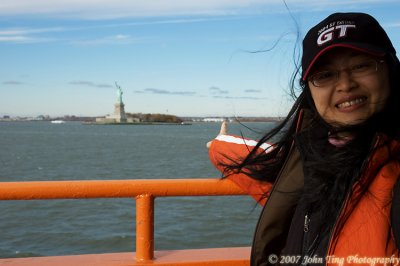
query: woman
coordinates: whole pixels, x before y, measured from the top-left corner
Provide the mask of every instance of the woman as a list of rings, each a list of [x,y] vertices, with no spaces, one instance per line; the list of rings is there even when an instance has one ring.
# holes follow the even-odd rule
[[[282,123],[257,142],[227,135],[224,128],[218,137],[209,144],[210,159],[218,169],[256,199],[264,206],[255,232],[251,255],[251,265],[266,265],[279,263],[292,264],[351,264],[370,263],[391,265],[398,263],[400,242],[400,185],[396,183],[400,175],[400,128],[397,121],[400,110],[400,64],[393,46],[386,33],[375,19],[369,15],[361,13],[334,13],[309,30],[303,41],[302,70],[300,83],[302,91],[286,118]],[[270,145],[272,137],[276,141]]]

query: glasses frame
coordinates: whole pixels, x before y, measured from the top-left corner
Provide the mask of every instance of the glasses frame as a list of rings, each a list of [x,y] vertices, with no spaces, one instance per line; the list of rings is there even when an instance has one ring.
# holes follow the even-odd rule
[[[337,83],[340,77],[340,73],[343,72],[347,72],[351,78],[352,76],[353,78],[353,72],[356,72],[352,68],[357,65],[356,64],[354,65],[346,68],[335,70],[330,70],[320,71],[313,74],[309,76],[307,80],[313,84],[313,86],[318,87],[327,87],[333,85]],[[330,72],[334,73],[333,79],[326,84],[322,84],[322,85],[315,80],[316,75],[320,75],[323,73],[328,73],[326,72]],[[378,66],[386,61],[382,59],[369,59],[364,61],[359,63],[359,64],[367,62],[375,62],[375,68],[373,72],[359,73],[357,73],[362,75],[356,77],[361,77],[370,75],[377,72],[379,68]]]

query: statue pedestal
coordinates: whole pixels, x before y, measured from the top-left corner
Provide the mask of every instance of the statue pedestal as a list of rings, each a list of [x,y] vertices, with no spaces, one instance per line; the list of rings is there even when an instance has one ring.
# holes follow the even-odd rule
[[[122,103],[116,103],[114,106],[114,112],[113,114],[106,117],[107,120],[113,120],[117,123],[126,123],[127,121],[127,120],[124,108],[124,104]]]

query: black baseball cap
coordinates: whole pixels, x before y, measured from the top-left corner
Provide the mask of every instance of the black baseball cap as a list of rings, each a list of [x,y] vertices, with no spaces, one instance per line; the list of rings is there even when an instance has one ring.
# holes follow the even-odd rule
[[[334,13],[309,30],[303,41],[302,72],[302,80],[306,80],[311,69],[319,57],[331,49],[337,47],[345,47],[377,56],[383,56],[389,53],[395,56],[396,52],[389,38],[384,30],[380,25],[376,19],[369,15],[364,13]]]

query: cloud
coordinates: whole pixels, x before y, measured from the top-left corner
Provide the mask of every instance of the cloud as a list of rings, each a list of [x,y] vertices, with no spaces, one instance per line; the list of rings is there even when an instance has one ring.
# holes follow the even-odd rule
[[[24,15],[41,16],[45,15],[49,17],[68,18],[99,19],[105,19],[135,17],[179,16],[188,15],[227,15],[260,12],[260,10],[267,12],[282,12],[284,5],[282,0],[204,0],[200,1],[174,0],[167,1],[151,0],[144,1],[134,0],[117,0],[113,1],[105,0],[56,0],[20,0],[16,1],[3,1],[0,6],[0,16]],[[370,4],[386,2],[387,3],[394,2],[394,0],[361,0],[357,1],[349,0],[338,0],[334,1],[324,0],[291,0],[287,2],[290,8],[307,10],[311,11],[316,9],[319,10],[323,9],[330,10],[334,7],[347,7],[352,4],[358,6],[365,4]]]
[[[54,38],[40,37],[36,35],[39,34],[51,32],[59,32],[65,30],[64,28],[56,27],[52,28],[16,28],[0,29],[0,42],[26,43],[34,43],[54,41]]]
[[[3,81],[2,84],[5,85],[22,85],[26,84],[26,83],[18,81],[14,81],[12,80],[10,81]]]
[[[214,86],[213,86],[209,88],[209,90],[212,95],[211,97],[218,99],[234,99],[251,100],[255,100],[266,99],[261,97],[241,96],[230,96],[225,94],[229,94],[229,91],[227,90],[222,90],[221,88]],[[260,90],[252,89],[248,89],[244,91],[246,92],[244,93],[259,93],[262,91]]]
[[[138,21],[119,23],[97,23],[96,25],[72,27],[58,27],[30,28],[26,27],[22,28],[0,28],[0,42],[29,43],[49,42],[60,41],[64,42],[68,41],[73,44],[84,45],[116,44],[129,44],[143,42],[153,41],[153,38],[148,37],[144,38],[133,37],[125,34],[118,34],[111,36],[105,36],[94,39],[68,40],[64,39],[58,39],[54,37],[50,38],[46,38],[42,36],[43,34],[56,33],[72,32],[93,30],[108,29],[114,28],[119,29],[129,27],[164,24],[173,24],[196,23],[213,21],[230,20],[235,18],[219,18],[205,17],[207,18],[173,19],[169,19]]]
[[[141,91],[134,91],[134,93],[150,93],[157,94],[172,95],[176,95],[191,96],[196,94],[196,92],[192,91],[170,91],[161,89],[151,88],[147,88]]]
[[[70,85],[87,86],[91,87],[104,88],[112,88],[113,86],[109,84],[100,83],[96,83],[89,81],[73,81],[69,82]]]
[[[35,38],[30,37],[26,36],[15,35],[11,36],[1,36],[0,34],[0,42],[4,42],[21,43],[35,43],[47,41],[45,39]]]
[[[0,36],[3,35],[24,35],[38,33],[57,32],[63,31],[67,29],[60,27],[53,27],[51,28],[13,28],[0,30]]]
[[[71,42],[71,43],[79,45],[93,45],[112,44],[128,44],[137,43],[144,40],[144,38],[133,38],[133,37],[129,35],[117,34],[117,35],[102,37],[102,38],[83,40],[79,40]]]
[[[252,89],[248,89],[243,92],[250,93],[259,93],[263,92],[260,90]]]
[[[147,88],[143,91],[148,92],[150,92],[156,94],[170,94],[170,92],[166,90],[151,88]]]
[[[19,0],[17,1],[3,1],[0,5],[0,17],[13,16],[26,16],[33,19],[51,18],[77,20],[104,20],[134,18],[144,20],[128,21],[117,23],[85,23],[85,26],[76,26],[60,27],[18,28],[0,29],[0,42],[15,43],[36,43],[61,41],[84,45],[117,44],[127,44],[136,43],[143,40],[122,34],[101,37],[96,39],[78,40],[67,40],[56,37],[47,38],[39,35],[54,32],[81,31],[108,28],[119,28],[146,25],[165,24],[200,23],[202,22],[251,18],[253,14],[268,13],[288,13],[282,0],[213,0],[195,1],[179,0],[163,1],[149,0],[145,1],[133,0],[117,0],[113,1],[105,0],[57,0]],[[303,11],[312,12],[331,10],[337,8],[357,9],[361,5],[382,5],[389,3],[397,3],[398,0],[338,0],[334,1],[324,0],[287,0],[288,7],[295,13]],[[398,27],[398,23],[393,22],[388,27]],[[184,16],[194,16],[189,18]]]
[[[28,43],[46,42],[55,41],[67,41],[64,39],[59,39],[53,38],[43,37],[39,34],[44,34],[58,32],[62,32],[81,31],[95,29],[103,27],[108,28],[116,25],[98,25],[100,26],[76,27],[67,28],[65,27],[41,28],[14,28],[0,29],[0,42]],[[116,35],[101,37],[103,38],[92,39],[86,40],[72,41],[70,42],[77,44],[98,44],[121,43],[129,43],[136,42],[140,40],[139,38],[133,38],[132,36],[124,34],[116,34]]]
[[[135,43],[143,41],[147,41],[151,38],[135,38],[130,35],[124,34],[119,34],[108,36],[101,37],[94,39],[69,40],[64,38],[60,39],[55,37],[43,37],[44,34],[55,33],[61,33],[68,32],[92,30],[114,28],[119,28],[124,27],[131,26],[131,23],[108,24],[100,23],[95,26],[67,27],[39,28],[6,28],[0,29],[0,42],[28,43],[51,42],[60,41],[65,42],[69,42],[73,44],[93,45],[94,44],[128,44]]]
[[[1,4],[0,15],[44,15],[62,17],[75,17],[89,19],[128,17],[164,16],[187,15],[231,14],[237,12],[234,10],[257,6],[264,3],[264,0],[211,0],[195,1],[179,0],[163,1],[149,0],[145,1],[133,0],[117,0],[113,1],[105,0],[99,0],[95,1],[91,0],[60,0],[56,1],[52,0],[19,0],[17,1],[7,1]],[[276,0],[271,2],[281,2]]]
[[[213,86],[209,88],[209,91],[213,94],[227,94],[230,92],[227,90],[223,90],[218,87],[214,86]]]
[[[129,35],[117,34],[119,35],[113,36],[114,39],[121,40],[125,40],[130,38],[130,36]]]
[[[265,98],[259,97],[255,97],[239,96],[220,96],[217,95],[213,96],[213,98],[222,99],[234,99],[251,100],[256,100],[267,99],[264,97]]]
[[[396,28],[400,27],[400,22],[392,22],[394,23],[390,23],[382,25],[384,28]]]

